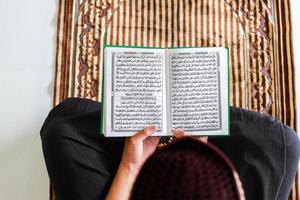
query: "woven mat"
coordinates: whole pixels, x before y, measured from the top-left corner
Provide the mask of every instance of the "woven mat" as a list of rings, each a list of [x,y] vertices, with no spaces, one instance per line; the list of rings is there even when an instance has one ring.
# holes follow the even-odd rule
[[[68,97],[81,97],[101,101],[102,63],[103,45],[118,45],[164,47],[191,47],[222,46],[230,48],[230,88],[231,92],[230,105],[257,111],[274,116],[296,130],[296,109],[293,54],[291,31],[290,7],[289,0],[175,0],[59,0],[57,28],[57,45],[55,71],[55,81],[53,101],[55,105]],[[289,199],[300,200],[299,178],[297,177]],[[51,199],[55,199],[54,195],[51,191]]]

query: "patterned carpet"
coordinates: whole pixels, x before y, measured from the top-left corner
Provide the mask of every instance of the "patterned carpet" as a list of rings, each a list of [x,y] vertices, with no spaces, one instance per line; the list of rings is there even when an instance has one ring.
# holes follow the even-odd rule
[[[230,105],[257,111],[274,116],[296,130],[296,111],[295,74],[293,58],[293,44],[291,30],[290,4],[289,0],[188,0],[77,0],[59,0],[57,28],[57,43],[53,105],[57,104],[68,97],[81,97],[101,101],[103,50],[103,45],[149,46],[154,47],[191,47],[222,46],[230,48],[230,89],[231,93],[230,100]],[[300,200],[299,176],[298,175],[289,199]],[[50,190],[51,200],[55,199],[55,194]]]

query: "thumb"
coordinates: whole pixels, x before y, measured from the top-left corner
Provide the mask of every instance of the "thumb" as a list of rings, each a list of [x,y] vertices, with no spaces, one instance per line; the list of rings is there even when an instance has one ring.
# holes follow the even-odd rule
[[[134,135],[131,138],[132,141],[135,142],[141,142],[148,137],[155,133],[157,129],[155,125],[151,126],[150,126],[146,128],[145,128],[138,132]]]

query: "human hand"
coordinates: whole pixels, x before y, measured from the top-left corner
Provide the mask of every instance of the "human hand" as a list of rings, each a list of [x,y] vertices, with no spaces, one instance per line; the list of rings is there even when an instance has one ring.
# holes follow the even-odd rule
[[[155,136],[151,137],[148,137],[155,133],[157,129],[156,126],[150,126],[138,132],[134,135],[131,137],[126,139],[121,162],[121,165],[126,167],[130,169],[132,171],[136,173],[138,173],[141,167],[145,161],[155,150],[159,142],[160,138],[160,137]]]
[[[131,137],[126,139],[125,146],[124,145],[123,155],[119,167],[109,191],[107,197],[106,195],[106,200],[114,200],[116,199],[121,200],[125,200],[129,199],[131,189],[136,177],[139,172],[141,167],[146,159],[154,152],[159,142],[160,137],[149,137],[157,131],[156,126],[150,126],[138,132]]]
[[[176,139],[180,139],[187,136],[191,136],[192,134],[189,132],[179,129],[175,129],[173,130],[172,131],[172,132],[174,135]],[[192,136],[195,138],[205,143],[207,143],[208,137],[206,136],[202,137],[204,136]]]

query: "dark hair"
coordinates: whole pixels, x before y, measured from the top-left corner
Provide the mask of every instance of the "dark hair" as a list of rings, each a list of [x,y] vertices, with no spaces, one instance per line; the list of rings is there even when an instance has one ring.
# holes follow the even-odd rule
[[[227,157],[214,146],[210,144],[206,144],[190,137],[186,137],[154,153],[144,164],[136,180],[131,193],[131,200],[186,200],[228,200],[239,200],[244,199],[243,195],[243,191],[235,169]]]

